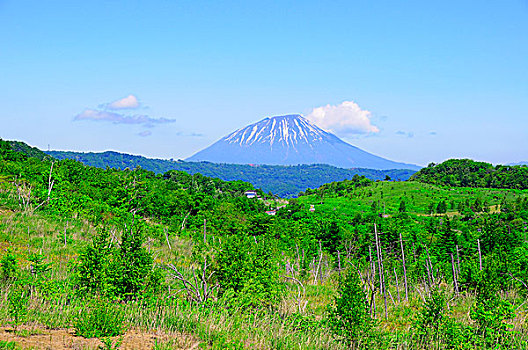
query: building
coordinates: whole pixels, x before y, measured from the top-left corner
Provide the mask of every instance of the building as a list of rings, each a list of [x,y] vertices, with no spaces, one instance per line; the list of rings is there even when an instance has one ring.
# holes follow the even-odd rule
[[[256,191],[246,191],[245,194],[247,198],[253,198],[257,197],[257,195]]]

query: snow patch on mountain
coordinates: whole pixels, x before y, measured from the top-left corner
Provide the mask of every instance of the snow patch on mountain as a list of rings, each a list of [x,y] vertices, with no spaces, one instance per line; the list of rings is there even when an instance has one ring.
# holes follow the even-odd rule
[[[256,123],[240,129],[224,137],[209,147],[199,152],[187,159],[189,161],[207,161],[219,163],[289,165],[306,164],[327,164],[345,168],[398,169],[420,169],[415,165],[395,162],[373,155],[343,141],[333,134],[323,130],[300,115],[293,114],[266,118]]]

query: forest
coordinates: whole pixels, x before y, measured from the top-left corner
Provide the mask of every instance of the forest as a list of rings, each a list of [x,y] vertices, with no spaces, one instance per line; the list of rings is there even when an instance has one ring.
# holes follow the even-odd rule
[[[217,178],[227,181],[240,180],[249,182],[266,192],[270,192],[282,198],[288,198],[295,197],[300,192],[308,188],[316,188],[326,183],[350,179],[355,175],[363,175],[373,180],[384,180],[387,176],[394,180],[407,180],[416,171],[405,169],[379,170],[358,168],[352,169],[345,169],[323,164],[306,164],[291,166],[249,164],[222,164],[207,162],[191,162],[179,160],[171,160],[155,159],[109,151],[100,153],[90,153],[63,151],[46,151],[47,154],[57,159],[75,159],[87,165],[103,168],[109,167],[119,169],[134,169],[139,166],[144,169],[160,174],[172,170],[184,171],[190,174],[200,173],[205,176]],[[27,146],[23,149],[19,142],[11,144],[26,152]],[[40,151],[34,147],[32,151]]]
[[[176,170],[157,173],[139,167],[124,169],[92,167],[71,159],[60,160],[0,140],[0,349],[44,348],[111,349],[130,349],[139,342],[147,349],[528,349],[528,202],[526,167],[497,167],[467,160],[451,160],[424,168],[408,181],[372,180],[357,174],[344,181],[329,182],[317,188],[304,188],[297,198],[285,199],[246,181],[229,181]],[[256,191],[256,198],[247,198],[245,191]]]
[[[453,159],[437,164],[432,163],[427,167],[422,169],[417,173],[412,176],[412,180],[438,185],[457,187],[472,187],[495,188],[524,189],[528,189],[528,166],[524,165],[507,166],[503,165],[494,166],[491,164],[483,162],[478,162],[468,159]]]

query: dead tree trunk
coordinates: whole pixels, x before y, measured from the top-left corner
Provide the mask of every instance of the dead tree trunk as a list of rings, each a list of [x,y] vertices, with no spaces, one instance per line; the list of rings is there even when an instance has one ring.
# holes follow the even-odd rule
[[[385,316],[387,320],[388,318],[387,303],[387,299],[386,288],[384,282],[384,278],[383,265],[382,258],[381,243],[379,240],[376,223],[375,225],[374,223],[375,235],[376,243],[377,247],[378,259],[378,265],[380,277],[380,287],[383,292],[385,309]]]
[[[477,239],[478,246],[479,260],[480,271],[482,271],[483,268],[482,263],[482,257],[481,252],[480,241],[481,240]]]
[[[206,236],[206,219],[204,219],[203,228],[203,243],[205,244],[207,243]]]
[[[454,287],[456,294],[458,294],[459,293],[457,281],[456,272],[453,255],[454,254],[450,253],[452,268],[453,279]]]
[[[458,245],[456,245],[457,261],[457,276],[461,275],[460,274],[460,264],[459,249]]]
[[[47,201],[48,205],[50,201],[50,197],[52,189],[54,184],[54,180],[51,179],[54,162],[51,162],[50,173],[49,172],[48,185]]]
[[[398,299],[399,304],[401,301],[399,285],[398,276],[396,270],[395,266],[394,268],[393,266],[395,278],[396,284],[397,293]]]
[[[369,248],[369,255],[371,272],[372,272],[371,278],[372,284],[371,282],[372,287],[371,304],[370,303],[371,310],[370,310],[373,315],[374,318],[376,318],[376,310],[375,293],[376,289],[374,279],[375,281],[375,273],[376,269],[375,268],[375,264],[372,258],[371,249],[370,245]]]
[[[400,231],[400,243],[402,254],[402,262],[404,275],[405,293],[405,298],[407,302],[408,300],[408,283],[407,279],[406,266],[404,248],[403,244],[402,235]]]

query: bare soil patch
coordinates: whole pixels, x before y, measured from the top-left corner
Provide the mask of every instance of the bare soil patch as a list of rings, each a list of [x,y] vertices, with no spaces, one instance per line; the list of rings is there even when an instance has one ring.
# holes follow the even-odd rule
[[[24,349],[29,349],[64,350],[68,349],[75,350],[94,350],[104,345],[99,339],[93,338],[89,339],[78,336],[76,336],[73,329],[48,329],[40,327],[29,327],[19,327],[19,332],[15,333],[11,327],[0,327],[0,341],[12,341],[16,342],[18,346]],[[122,336],[123,341],[120,347],[121,350],[152,350],[156,343],[171,344],[171,349],[199,349],[200,342],[189,335],[175,334],[170,334],[159,332],[145,332],[137,330],[131,330]],[[114,340],[118,339],[120,337],[115,337]]]

